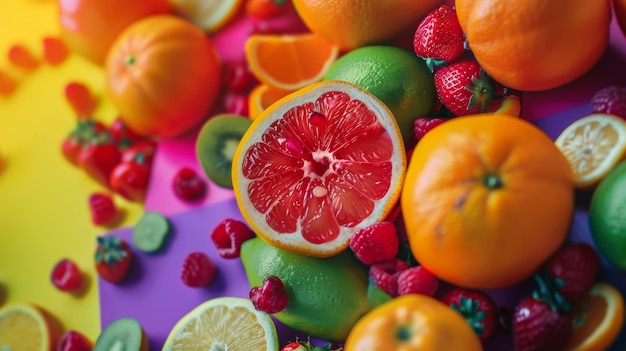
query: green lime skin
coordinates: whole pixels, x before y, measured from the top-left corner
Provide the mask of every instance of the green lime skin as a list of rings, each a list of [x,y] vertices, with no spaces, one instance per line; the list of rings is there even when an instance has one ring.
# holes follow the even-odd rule
[[[395,117],[405,143],[409,143],[414,140],[413,123],[417,117],[423,117],[431,115],[435,107],[437,96],[433,77],[424,60],[418,57],[412,52],[398,47],[379,45],[372,45],[363,47],[350,51],[333,63],[324,77],[324,80],[340,80],[355,84],[369,92],[383,102],[391,111]]]
[[[621,269],[626,270],[626,161],[622,161],[601,180],[593,194],[590,206],[589,215],[589,224],[593,240],[596,246],[606,259]]]
[[[361,316],[372,308],[367,298],[368,272],[367,267],[360,263],[349,250],[329,258],[319,258],[308,256],[277,248],[257,237],[244,242],[241,249],[241,257],[248,280],[251,287],[262,286],[264,278],[268,276],[277,276],[282,280],[290,301],[284,310],[273,315],[279,321],[289,327],[312,336],[328,340],[339,341],[345,340],[351,328]]]

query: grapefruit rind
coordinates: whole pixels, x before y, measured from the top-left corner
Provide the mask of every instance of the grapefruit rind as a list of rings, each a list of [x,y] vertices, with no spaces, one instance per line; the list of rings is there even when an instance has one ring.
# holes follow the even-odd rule
[[[256,234],[264,240],[277,247],[307,255],[321,257],[328,257],[338,254],[348,247],[350,238],[354,232],[384,219],[393,208],[399,198],[406,169],[406,155],[403,140],[398,125],[391,111],[378,99],[366,91],[350,83],[339,81],[324,81],[315,83],[288,95],[270,106],[256,119],[240,141],[234,156],[232,173],[233,179],[233,189],[238,206],[244,218]],[[363,102],[367,108],[375,114],[379,123],[383,125],[393,145],[393,153],[390,159],[392,166],[392,172],[389,188],[384,196],[376,201],[374,208],[369,216],[357,224],[350,227],[342,226],[339,235],[333,240],[319,244],[311,243],[303,238],[300,231],[300,227],[293,233],[279,233],[270,227],[265,218],[265,214],[257,211],[248,194],[248,185],[252,182],[245,177],[242,168],[246,152],[254,144],[260,141],[266,130],[276,121],[280,119],[291,109],[312,101],[329,92],[340,92],[347,93],[351,99]]]

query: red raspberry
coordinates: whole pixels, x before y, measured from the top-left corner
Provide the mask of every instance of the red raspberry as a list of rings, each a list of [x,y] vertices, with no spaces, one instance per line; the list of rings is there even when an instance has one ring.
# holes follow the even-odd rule
[[[85,84],[78,82],[71,82],[66,85],[64,90],[65,98],[75,114],[77,118],[85,120],[91,117],[97,106],[97,102],[90,90]]]
[[[354,233],[350,240],[350,247],[360,261],[367,265],[371,265],[377,263],[393,259],[398,253],[399,240],[396,234],[396,229],[393,223],[388,221],[384,221],[375,223]]]
[[[43,57],[46,62],[54,66],[61,64],[69,55],[69,51],[65,43],[61,38],[51,37],[45,37],[42,39],[43,53]]]
[[[244,222],[230,218],[228,218],[223,220],[215,227],[210,236],[210,237],[217,249],[218,253],[221,257],[229,259],[232,258],[236,258],[240,256],[240,249],[244,241],[254,238],[255,236],[254,232]]]
[[[403,295],[411,293],[430,296],[434,296],[438,288],[439,284],[438,278],[422,266],[415,266],[417,267],[412,267],[401,272],[398,276],[398,295]]]
[[[253,287],[250,291],[249,296],[255,308],[260,311],[263,311],[269,314],[277,313],[283,310],[287,305],[289,301],[289,297],[285,290],[284,285],[281,279],[275,276],[269,276],[265,278],[261,287]]]
[[[62,291],[73,292],[78,290],[81,288],[83,281],[83,277],[81,272],[76,264],[72,261],[68,259],[63,259],[54,266],[51,275],[51,280],[53,284],[57,288]]]
[[[96,225],[102,226],[107,224],[115,218],[118,212],[116,207],[111,196],[107,194],[101,193],[92,193],[89,198],[88,201],[91,213],[92,222]]]
[[[231,61],[225,63],[225,70],[224,79],[226,87],[229,90],[236,93],[247,93],[255,86],[260,83],[259,82],[252,72],[246,59]]]
[[[188,254],[184,261],[181,276],[182,281],[188,286],[193,287],[202,287],[211,283],[215,277],[217,272],[217,268],[208,256],[201,252],[193,252]]]
[[[92,343],[82,334],[76,331],[72,330],[67,330],[61,337],[58,341],[56,351],[92,351]]]
[[[414,122],[414,133],[416,140],[420,141],[419,140],[424,137],[425,134],[437,126],[448,120],[449,119],[437,118],[430,118],[418,117]]]
[[[197,201],[204,197],[206,193],[206,182],[200,177],[196,171],[190,168],[184,167],[177,172],[173,180],[173,189],[175,193],[181,200],[188,201]]]
[[[592,113],[603,113],[616,115],[626,120],[626,86],[610,86],[597,91],[591,99],[592,107]]]
[[[22,44],[15,44],[9,48],[8,55],[9,61],[14,65],[21,68],[28,70],[33,70],[39,66],[39,62],[35,56]]]
[[[376,285],[386,293],[392,297],[396,297],[398,294],[398,277],[401,272],[407,270],[409,267],[408,263],[395,257],[394,259],[380,263],[373,264],[370,268],[369,275]]]

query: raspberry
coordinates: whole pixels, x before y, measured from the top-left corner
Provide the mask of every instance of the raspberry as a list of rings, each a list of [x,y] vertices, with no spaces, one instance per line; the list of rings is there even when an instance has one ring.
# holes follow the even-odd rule
[[[414,135],[418,141],[423,138],[425,134],[437,126],[441,124],[447,120],[442,118],[430,118],[418,117],[414,122]]]
[[[434,296],[437,290],[439,283],[438,278],[422,266],[416,266],[403,271],[398,276],[398,295],[403,295],[412,293],[430,296]]]
[[[62,291],[73,292],[78,290],[82,285],[83,280],[82,273],[74,262],[68,259],[63,259],[56,264],[53,269],[51,275],[51,280],[53,284],[57,288]]]
[[[244,222],[230,218],[228,218],[223,220],[215,227],[210,236],[217,249],[219,255],[223,258],[236,258],[240,256],[241,245],[247,240],[255,237],[254,233]]]
[[[369,275],[376,285],[386,293],[392,297],[396,297],[398,294],[398,277],[401,272],[408,269],[409,267],[408,263],[395,257],[394,259],[380,263],[373,264],[370,268]]]
[[[181,200],[188,201],[197,201],[204,197],[206,193],[206,182],[200,177],[196,171],[190,168],[184,167],[177,172],[173,180],[173,189],[175,193]]]
[[[253,287],[250,291],[249,296],[255,308],[260,311],[263,311],[269,314],[277,313],[283,310],[287,305],[289,301],[289,297],[285,290],[284,285],[281,279],[275,276],[269,276],[265,278],[261,287]]]
[[[243,60],[232,61],[225,63],[225,70],[224,79],[226,88],[235,93],[247,93],[255,86],[259,83],[248,65],[247,60],[243,59]]]
[[[92,351],[92,345],[90,341],[82,334],[76,331],[72,330],[68,330],[62,335],[57,344],[56,351]]]
[[[24,46],[20,44],[17,44],[12,46],[9,50],[8,55],[9,61],[16,66],[28,70],[33,70],[39,66],[39,62],[31,52]]]
[[[0,96],[9,96],[14,92],[17,87],[17,81],[7,73],[0,71]]]
[[[115,205],[111,196],[107,194],[101,193],[92,193],[89,198],[88,201],[91,213],[91,217],[93,224],[101,226],[105,225],[111,221],[116,217],[118,211]]]
[[[53,37],[45,37],[42,39],[43,49],[43,56],[45,61],[51,65],[56,66],[62,63],[69,55],[69,51],[63,40],[59,38]]]
[[[83,120],[91,117],[96,108],[97,104],[96,99],[92,95],[88,87],[82,83],[78,82],[71,82],[66,85],[64,90],[65,98],[68,103],[78,118]]]
[[[208,256],[201,252],[193,252],[188,254],[184,261],[181,276],[182,281],[188,286],[193,287],[202,287],[211,283],[215,277],[217,272],[217,268]]]
[[[592,107],[592,113],[603,113],[616,115],[626,120],[626,86],[610,86],[597,91],[591,99]]]
[[[373,224],[354,233],[350,240],[350,247],[360,261],[367,265],[371,265],[377,263],[393,259],[398,253],[399,240],[396,234],[396,229],[393,223],[388,221],[384,221]]]

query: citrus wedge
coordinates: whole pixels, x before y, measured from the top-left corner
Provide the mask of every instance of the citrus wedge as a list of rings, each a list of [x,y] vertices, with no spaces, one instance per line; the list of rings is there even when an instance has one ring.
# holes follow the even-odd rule
[[[31,304],[15,302],[4,306],[0,311],[0,350],[21,350],[44,351],[55,350],[62,331],[59,325],[41,309]]]
[[[521,112],[521,102],[519,97],[514,95],[509,95],[502,99],[502,101],[497,104],[493,107],[494,111],[492,112],[495,114],[501,114],[511,116],[519,117]]]
[[[606,350],[613,342],[617,337],[623,325],[624,317],[624,302],[621,293],[614,287],[606,283],[596,283],[587,295],[581,301],[574,304],[570,313],[573,329],[572,336],[566,350],[571,351],[585,351]]]
[[[220,29],[230,22],[239,12],[242,7],[244,0],[172,0],[175,12],[182,17],[188,20],[208,33],[213,33]]]
[[[557,138],[555,142],[557,147],[561,150],[569,162],[573,172],[576,188],[589,188],[596,184],[622,159],[626,151],[626,121],[616,116],[605,114],[591,114],[575,121],[566,127]]]
[[[197,306],[178,321],[170,332],[163,347],[163,351],[176,350],[209,350],[274,351],[280,348],[276,329],[274,323],[269,314],[256,310],[249,299],[233,297],[217,297],[209,300]]]
[[[253,120],[257,118],[263,111],[273,103],[277,101],[281,98],[287,95],[293,91],[287,91],[280,89],[275,88],[269,85],[264,84],[260,84],[251,90],[248,100],[249,106],[249,118]]]
[[[263,35],[259,34],[250,36],[245,42],[245,55],[252,71],[258,80],[266,84],[282,90],[293,91],[304,87],[310,84],[321,80],[332,64],[338,57],[339,51],[337,47],[315,34],[307,33],[303,34],[283,35]]]
[[[281,99],[266,109],[253,123],[243,136],[235,152],[232,172],[234,193],[240,210],[248,223],[260,237],[278,247],[312,256],[325,257],[334,255],[346,249],[353,233],[385,218],[398,200],[406,166],[406,159],[403,141],[394,117],[387,107],[371,94],[349,83],[338,81],[325,81],[308,86]]]

